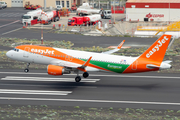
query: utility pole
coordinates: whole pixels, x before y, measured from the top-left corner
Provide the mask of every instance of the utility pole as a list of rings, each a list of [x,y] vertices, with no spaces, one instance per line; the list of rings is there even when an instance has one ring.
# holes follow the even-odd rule
[[[44,10],[46,10],[46,0],[44,0]]]
[[[170,1],[169,3],[169,25],[170,23]]]
[[[113,5],[114,4],[113,8],[114,12],[114,24],[115,22],[115,0],[114,1]]]
[[[100,8],[100,0],[99,1],[99,10]]]
[[[41,23],[41,44],[43,44],[43,23]]]

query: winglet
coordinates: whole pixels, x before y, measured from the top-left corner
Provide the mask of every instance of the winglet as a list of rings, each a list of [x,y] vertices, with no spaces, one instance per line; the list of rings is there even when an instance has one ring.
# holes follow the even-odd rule
[[[111,54],[118,51],[120,48],[121,50],[121,48],[123,45],[125,41],[124,39],[116,48],[105,52],[101,52],[104,54]]]
[[[86,72],[85,67],[87,67],[92,57],[92,55],[82,66],[77,68],[77,69],[82,71],[85,72]]]
[[[121,48],[123,45],[125,41],[124,39],[118,46],[117,49],[121,49]]]
[[[92,55],[81,67],[82,68],[86,68],[84,67],[88,66],[89,63],[92,58]]]

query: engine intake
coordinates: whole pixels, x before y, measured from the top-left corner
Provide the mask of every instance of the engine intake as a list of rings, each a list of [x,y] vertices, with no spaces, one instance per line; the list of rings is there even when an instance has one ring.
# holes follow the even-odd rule
[[[56,75],[54,76],[60,75],[64,75],[62,74],[66,73],[64,67],[60,66],[50,65],[47,66],[47,71],[49,75]]]

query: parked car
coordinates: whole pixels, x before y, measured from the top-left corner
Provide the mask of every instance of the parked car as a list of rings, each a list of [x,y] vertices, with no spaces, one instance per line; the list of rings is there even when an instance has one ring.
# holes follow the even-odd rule
[[[0,1],[0,3],[2,6],[2,8],[6,8],[7,7],[7,3],[3,1]]]
[[[56,5],[56,9],[58,10],[62,10],[62,5]]]
[[[3,9],[2,5],[0,3],[0,9]]]

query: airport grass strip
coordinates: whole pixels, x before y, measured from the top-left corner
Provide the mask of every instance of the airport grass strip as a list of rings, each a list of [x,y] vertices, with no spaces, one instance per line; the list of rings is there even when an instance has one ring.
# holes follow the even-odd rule
[[[25,106],[19,105],[0,105],[0,119],[5,119],[3,120],[10,119],[15,119],[20,120],[20,119],[24,120],[28,119],[35,120],[180,120],[180,110],[148,110],[140,108],[139,109],[125,108],[112,108],[114,107],[106,108],[97,108],[99,107],[92,108],[77,106],[72,107],[58,106],[38,105],[37,106],[33,105],[23,105]]]

